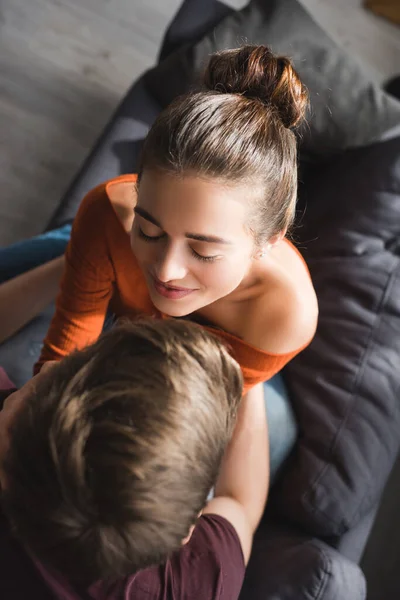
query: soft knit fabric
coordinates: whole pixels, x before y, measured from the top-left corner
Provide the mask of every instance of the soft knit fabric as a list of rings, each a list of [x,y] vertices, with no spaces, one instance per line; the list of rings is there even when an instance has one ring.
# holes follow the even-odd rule
[[[51,360],[59,360],[73,351],[94,342],[101,333],[107,311],[110,307],[117,317],[126,316],[130,317],[149,316],[165,318],[152,304],[145,280],[130,246],[130,241],[112,205],[107,191],[116,181],[136,183],[136,175],[123,175],[98,186],[89,193],[82,202],[73,226],[71,239],[66,252],[66,266],[56,307],[56,312],[45,340],[40,359],[35,366],[35,372],[39,371],[44,362]],[[240,363],[244,377],[244,391],[248,391],[252,386],[269,379],[284,367],[302,348],[283,354],[268,353],[251,345],[229,333],[213,327],[205,327],[227,342],[235,359]]]

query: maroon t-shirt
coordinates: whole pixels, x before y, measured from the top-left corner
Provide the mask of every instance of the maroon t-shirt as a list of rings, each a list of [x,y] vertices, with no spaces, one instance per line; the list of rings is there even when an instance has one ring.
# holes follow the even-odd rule
[[[239,596],[244,577],[245,569],[244,560],[239,539],[232,525],[222,517],[215,515],[205,515],[200,518],[189,542],[164,565],[144,570],[121,580],[110,588],[100,583],[96,583],[82,593],[77,592],[63,577],[51,571],[36,561],[32,561],[11,536],[4,517],[0,520],[0,597],[9,600],[42,600],[53,597],[59,600],[213,600],[236,600]]]
[[[200,517],[189,542],[185,545],[163,565],[143,570],[116,583],[111,589],[100,582],[81,593],[77,592],[64,577],[50,570],[29,556],[11,534],[8,522],[2,513],[0,507],[0,598],[7,600],[107,600],[236,600],[239,596],[245,573],[244,559],[239,539],[233,526],[224,518],[216,515],[205,515]],[[11,390],[0,390],[0,411],[4,400]]]

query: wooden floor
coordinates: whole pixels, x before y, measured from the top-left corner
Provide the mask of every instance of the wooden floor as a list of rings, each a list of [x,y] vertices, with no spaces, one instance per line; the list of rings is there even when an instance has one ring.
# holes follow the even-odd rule
[[[135,78],[154,61],[163,32],[181,0],[0,0],[0,246],[40,231],[48,220],[63,191],[105,124],[124,92]],[[360,7],[359,0],[302,0],[316,18],[336,39],[364,62],[374,79],[382,80],[400,68],[400,40],[399,29],[373,16]],[[226,0],[229,4],[237,6],[245,4],[243,0]]]

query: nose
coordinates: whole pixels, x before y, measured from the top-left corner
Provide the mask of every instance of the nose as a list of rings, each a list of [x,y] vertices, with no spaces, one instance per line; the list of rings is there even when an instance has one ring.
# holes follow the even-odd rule
[[[178,245],[170,244],[162,249],[158,262],[156,275],[160,281],[164,283],[175,282],[184,278],[188,271],[185,262],[184,252]]]

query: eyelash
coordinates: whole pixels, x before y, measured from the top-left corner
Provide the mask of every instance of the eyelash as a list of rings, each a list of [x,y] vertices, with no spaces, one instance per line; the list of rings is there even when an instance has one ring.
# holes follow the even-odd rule
[[[213,262],[218,258],[215,256],[203,256],[197,253],[191,248],[191,252],[194,257],[199,260],[205,262]]]
[[[160,240],[164,235],[165,234],[163,234],[159,236],[149,236],[144,233],[140,227],[138,227],[138,232],[140,237],[144,240],[148,242],[156,242]],[[199,254],[196,252],[191,248],[191,252],[194,257],[199,260],[203,262],[212,262],[216,260],[218,258],[215,256],[203,256]]]
[[[155,242],[159,240],[163,237],[163,235],[157,236],[149,236],[144,233],[140,227],[138,227],[139,236],[145,240],[146,241],[151,242]]]

